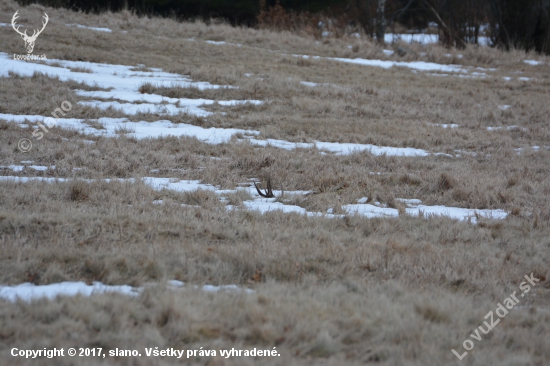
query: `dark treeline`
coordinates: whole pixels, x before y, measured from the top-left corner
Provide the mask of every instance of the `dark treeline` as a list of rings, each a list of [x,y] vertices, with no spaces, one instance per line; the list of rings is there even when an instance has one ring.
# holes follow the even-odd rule
[[[259,21],[269,24],[269,18],[280,17],[282,13],[291,16],[300,15],[301,19],[307,18],[316,19],[314,14],[323,14],[324,18],[344,19],[347,24],[359,25],[366,33],[382,41],[386,29],[398,23],[412,29],[423,30],[431,23],[436,23],[443,43],[447,45],[461,47],[468,43],[477,43],[479,38],[483,34],[490,36],[493,44],[508,49],[512,47],[538,51],[550,54],[550,0],[98,0],[18,0],[23,4],[36,3],[56,7],[62,7],[89,12],[117,11],[128,9],[140,15],[151,15],[170,16],[180,20],[199,18],[207,20],[214,18],[222,18],[235,25],[257,26]]]

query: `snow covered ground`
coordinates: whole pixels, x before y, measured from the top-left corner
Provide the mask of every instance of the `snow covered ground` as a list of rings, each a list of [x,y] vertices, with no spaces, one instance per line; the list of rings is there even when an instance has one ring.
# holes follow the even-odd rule
[[[265,213],[271,211],[281,211],[285,213],[296,213],[316,217],[323,216],[329,218],[341,218],[345,215],[334,215],[330,209],[328,213],[316,212],[311,212],[299,206],[285,204],[285,196],[308,194],[312,191],[285,191],[273,190],[275,198],[265,198],[260,196],[253,185],[247,182],[241,185],[249,184],[249,187],[238,187],[233,190],[223,190],[209,184],[204,184],[197,180],[181,180],[173,178],[145,177],[142,181],[156,190],[167,189],[182,192],[191,192],[199,189],[212,191],[220,196],[221,202],[225,201],[224,196],[242,191],[247,192],[253,199],[242,202],[245,209]],[[421,205],[421,201],[417,199],[397,199],[407,204],[406,214],[413,216],[436,217],[441,216],[459,220],[469,220],[473,223],[477,223],[477,217],[496,219],[503,219],[507,217],[507,213],[502,210],[495,210],[481,209],[481,210],[442,206],[431,206]],[[393,208],[383,207],[377,202],[373,204],[366,204],[369,200],[365,197],[358,200],[358,204],[341,205],[341,209],[351,216],[355,214],[369,218],[399,217],[399,211]],[[40,181],[48,183],[65,182],[71,180],[66,178],[32,177],[0,176],[0,182],[8,181],[16,183],[24,183],[32,181]],[[106,179],[103,181],[135,182],[131,179]],[[226,210],[240,209],[228,204]],[[158,200],[155,204],[162,204]],[[92,183],[93,180],[86,180]]]
[[[256,100],[239,100],[217,101],[206,99],[170,98],[159,95],[140,93],[139,88],[146,83],[152,83],[158,87],[179,87],[183,88],[194,87],[202,90],[212,88],[231,88],[231,86],[214,85],[207,82],[195,82],[181,75],[164,72],[159,69],[152,68],[147,71],[135,71],[133,66],[115,65],[76,61],[48,60],[47,64],[31,63],[10,59],[6,53],[0,53],[0,60],[3,64],[0,76],[7,76],[10,71],[23,76],[30,76],[35,72],[40,72],[64,81],[70,80],[110,90],[106,91],[92,91],[76,90],[76,93],[84,98],[94,98],[79,101],[79,104],[95,107],[102,109],[113,108],[119,109],[128,115],[148,112],[169,115],[184,113],[197,116],[207,117],[213,113],[205,110],[201,106],[216,103],[226,106],[248,103],[258,105],[264,102]],[[377,146],[369,144],[341,143],[316,141],[312,143],[294,143],[282,140],[250,138],[260,134],[260,131],[225,128],[207,128],[181,123],[176,124],[164,119],[155,122],[133,121],[126,118],[116,118],[104,117],[96,120],[103,128],[97,129],[89,125],[84,119],[62,118],[55,120],[58,127],[72,129],[87,134],[112,137],[123,131],[132,131],[126,135],[140,139],[149,137],[174,136],[191,136],[208,143],[217,144],[226,142],[236,133],[242,134],[253,144],[259,146],[270,146],[287,149],[304,148],[316,148],[338,154],[350,154],[356,151],[370,151],[373,155],[404,156],[426,156],[430,153],[420,149]],[[441,67],[445,70],[459,70],[453,66],[425,63],[395,63],[372,60],[373,64],[380,64],[387,67],[408,65],[413,68],[430,69]],[[24,115],[0,114],[0,118],[22,124],[41,122],[47,124],[43,115]],[[75,72],[70,69],[84,69],[91,72]],[[350,60],[357,63],[362,60]],[[55,121],[49,117],[48,122]]]
[[[392,43],[398,41],[402,41],[408,43],[433,44],[439,42],[439,36],[436,34],[428,34],[424,33],[410,34],[398,34],[386,33],[384,39],[386,43]],[[481,36],[477,39],[480,46],[487,46],[491,44],[491,41],[489,37]]]
[[[91,285],[88,285],[84,282],[63,282],[44,285],[37,285],[30,283],[24,283],[13,286],[0,286],[0,298],[13,302],[20,300],[28,302],[39,299],[44,298],[52,300],[59,296],[87,296],[110,293],[117,293],[129,296],[137,296],[143,291],[145,287],[134,287],[126,285],[113,286],[104,284],[100,282],[95,282]],[[233,291],[249,293],[255,292],[250,289],[242,288],[236,285],[223,285],[219,286],[209,285],[204,285],[200,287],[195,285],[194,288],[207,292]],[[167,281],[167,287],[171,289],[183,288],[184,283],[176,280]]]
[[[76,27],[84,29],[87,29],[95,31],[111,33],[112,31],[111,29],[107,28],[97,27],[93,27],[77,24],[66,24],[66,26],[71,27]]]
[[[159,69],[148,69],[141,65],[136,69],[131,66],[74,61],[48,60],[47,64],[31,63],[11,59],[4,53],[0,53],[3,66],[0,76],[7,76],[10,71],[27,76],[40,72],[64,81],[71,80],[106,89],[106,91],[92,91],[76,90],[77,95],[86,98],[78,103],[103,109],[117,108],[129,115],[146,112],[175,115],[182,112],[206,118],[213,113],[200,108],[216,101],[207,99],[169,98],[160,95],[140,93],[140,86],[149,82],[157,86],[206,89],[232,87],[193,81],[181,75],[164,72]],[[283,140],[269,139],[259,139],[260,131],[228,128],[203,128],[199,126],[162,120],[154,122],[132,121],[127,118],[116,118],[104,117],[96,120],[104,128],[98,129],[91,126],[84,119],[60,118],[55,122],[58,127],[73,129],[91,135],[112,137],[122,133],[139,139],[166,136],[191,136],[208,143],[215,144],[228,142],[234,134],[240,134],[253,145],[264,147],[269,146],[285,149],[316,149],[340,155],[350,154],[357,151],[368,151],[374,155],[427,157],[431,153],[421,149],[388,147],[365,144],[314,141],[313,143],[295,143]],[[226,210],[243,209],[265,212],[276,210],[314,216],[343,217],[332,213],[332,208],[328,213],[310,212],[301,207],[285,204],[284,199],[259,197],[254,187],[240,187],[234,190],[221,190],[213,186],[195,181],[182,181],[165,178],[145,177],[143,181],[155,189],[168,189],[180,191],[193,191],[199,189],[211,190],[222,196],[245,189],[254,199],[244,202],[241,208],[226,206]],[[417,61],[413,62],[335,58],[326,58],[335,61],[383,68],[405,67],[417,72],[433,71],[473,76],[480,70],[486,72],[493,70]],[[415,216],[445,216],[460,220],[476,220],[476,216],[503,219],[508,214],[501,210],[477,210],[440,206],[425,206],[415,199],[406,201],[406,213]],[[348,214],[356,214],[368,217],[395,217],[399,215],[398,209],[383,207],[378,203],[369,204],[365,200],[359,203],[340,206]],[[0,118],[21,124],[45,122],[44,116],[0,114]],[[61,179],[41,177],[18,177],[2,176],[0,181],[27,182],[31,180],[40,180],[46,182],[65,181]],[[229,100],[217,102],[221,105],[226,106],[248,103],[258,105],[264,102],[257,100]],[[0,168],[20,172],[24,169],[24,165],[9,165]],[[27,166],[28,169],[43,171],[50,168],[43,166]],[[456,124],[433,124],[445,128],[458,128]],[[308,192],[285,192],[286,195],[304,194]],[[75,72],[70,69],[85,69],[91,72]],[[301,82],[308,86],[318,86],[314,83]],[[209,42],[216,45],[221,42]],[[307,58],[311,56],[294,56]]]

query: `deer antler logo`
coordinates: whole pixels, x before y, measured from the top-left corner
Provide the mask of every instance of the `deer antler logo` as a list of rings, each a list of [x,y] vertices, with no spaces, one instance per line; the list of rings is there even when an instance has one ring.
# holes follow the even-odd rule
[[[34,30],[32,36],[27,36],[27,30],[24,32],[19,31],[20,25],[16,27],[16,19],[19,18],[17,10],[12,18],[11,23],[13,28],[17,33],[21,35],[25,43],[25,45],[28,54],[32,53],[36,39],[42,32],[45,28],[49,20],[48,15],[44,12],[44,19],[43,26],[41,30]]]

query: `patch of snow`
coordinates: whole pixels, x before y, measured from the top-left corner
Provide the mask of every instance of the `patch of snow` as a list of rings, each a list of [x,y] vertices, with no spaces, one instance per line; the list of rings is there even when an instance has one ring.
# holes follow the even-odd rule
[[[386,33],[383,40],[387,43],[392,43],[400,40],[404,42],[410,43],[431,44],[439,42],[439,36],[436,34],[398,34]]]
[[[356,201],[360,204],[364,204],[368,202],[368,197],[363,197],[359,199]]]
[[[383,52],[385,55],[390,56],[394,54],[394,51],[392,50],[385,50],[384,48]]]
[[[52,170],[55,169],[55,165],[51,166],[52,167],[42,166],[36,166],[32,165],[28,167],[34,170],[41,171],[45,171],[51,168]]]
[[[105,110],[112,108],[116,110],[119,110],[128,115],[134,115],[140,113],[149,113],[165,115],[176,115],[183,113],[199,117],[206,117],[212,114],[212,113],[197,107],[192,106],[188,106],[181,108],[171,104],[159,104],[143,103],[139,104],[127,103],[121,103],[114,101],[110,102],[90,101],[79,101],[78,104],[97,108]]]
[[[438,216],[442,216],[464,221],[469,220],[474,223],[477,223],[476,215],[480,217],[491,219],[503,219],[507,217],[507,213],[502,210],[484,210],[468,209],[443,206],[430,206],[420,205],[421,201],[416,199],[398,199],[404,202],[410,207],[406,207],[406,214],[413,216],[423,215],[425,217]],[[399,213],[397,209],[389,208],[383,208],[368,204],[352,204],[342,206],[342,209],[351,214],[356,214],[370,218],[379,217],[398,217]]]
[[[413,216],[419,216],[421,213],[425,216],[443,216],[459,220],[471,220],[471,222],[476,223],[477,222],[476,215],[483,218],[492,219],[505,219],[508,214],[503,210],[498,209],[492,210],[483,209],[481,210],[442,206],[433,206],[417,205],[412,207],[406,208],[406,213]]]
[[[341,62],[356,64],[365,66],[378,67],[388,69],[395,66],[400,67],[404,67],[412,69],[413,71],[433,71],[446,72],[467,73],[468,69],[458,65],[448,65],[422,61],[413,61],[409,62],[385,60],[376,60],[357,58],[352,59],[350,58],[322,57],[318,56],[298,55],[296,54],[292,56],[298,57],[316,59],[324,59]]]
[[[217,101],[218,104],[225,106],[235,106],[248,104],[255,105],[260,105],[264,103],[263,101],[257,100],[230,100],[228,101]]]
[[[229,285],[222,285],[218,286],[210,285],[204,285],[200,288],[202,291],[209,292],[233,291],[242,291],[246,293],[254,293],[255,291],[251,289],[239,287],[239,286],[232,284]],[[195,288],[199,288],[198,286],[194,286]]]
[[[285,213],[289,213],[308,214],[307,210],[301,207],[293,205],[286,205],[280,202],[274,202],[277,198],[259,198],[252,201],[243,201],[243,204],[246,209],[254,211],[258,211],[263,214],[267,212],[274,211],[280,211]]]
[[[15,172],[22,172],[25,167],[38,171],[46,171],[51,168],[52,170],[55,169],[55,165],[54,165],[50,167],[44,166],[28,165],[24,166],[20,165],[10,165],[8,166],[0,166],[0,169],[9,169]]]
[[[444,153],[439,152],[441,153],[436,153],[433,155],[438,156],[443,156],[447,157],[454,158],[454,156],[450,154]]]
[[[430,123],[430,125],[445,128],[443,129],[452,128],[457,128],[460,126],[457,124],[436,124]]]
[[[14,286],[0,286],[0,298],[14,302],[18,299],[29,302],[36,299],[45,298],[52,300],[59,296],[77,296],[75,295],[89,296],[93,294],[115,293],[119,293],[131,296],[138,296],[142,289],[137,289],[131,286],[124,285],[120,286],[113,286],[105,285],[100,282],[95,282],[91,285],[88,285],[84,282],[62,282],[48,285],[35,285],[31,283],[25,283]]]
[[[79,104],[105,109],[111,108],[118,109],[129,115],[134,115],[138,113],[153,113],[173,115],[184,113],[201,117],[206,117],[213,114],[198,107],[213,104],[217,101],[206,99],[170,98],[154,94],[143,94],[137,91],[93,91],[75,90],[75,93],[81,96],[92,98],[111,99],[117,99],[132,102],[132,104],[113,101],[104,102],[92,100],[93,101],[80,101]],[[245,104],[249,103],[255,105],[263,104],[263,101],[255,100],[230,100],[228,101],[218,101],[217,103],[224,106],[232,106]]]
[[[397,198],[394,200],[406,203],[408,205],[418,205],[422,203],[422,201],[418,199],[411,199]]]
[[[502,105],[497,107],[502,110],[506,110],[510,108],[512,106],[508,105]]]
[[[526,128],[522,128],[516,125],[511,125],[513,126],[499,127],[490,127],[492,126],[487,127],[487,130],[490,131],[494,131],[504,129],[509,130],[520,129],[524,131],[528,131],[528,129]]]
[[[62,81],[71,80],[91,86],[95,86],[106,89],[110,89],[115,95],[118,93],[122,94],[138,92],[140,86],[148,82],[153,83],[157,87],[170,87],[188,88],[193,87],[201,90],[221,88],[223,86],[211,84],[207,82],[195,82],[181,75],[177,74],[159,71],[135,71],[133,66],[96,63],[81,61],[70,61],[54,59],[45,60],[46,64],[34,63],[11,59],[8,54],[0,52],[0,59],[5,62],[0,70],[0,76],[7,77],[10,71],[23,76],[32,76],[36,71],[54,77],[58,77]],[[72,72],[70,69],[80,68],[90,70],[92,73]]]
[[[96,31],[111,33],[112,31],[111,29],[107,28],[95,27],[91,27],[78,24],[66,24],[66,26],[74,26],[79,28],[88,29]]]
[[[315,87],[319,85],[319,84],[311,82],[304,81],[300,81],[301,84],[307,86],[311,87]]]
[[[148,71],[135,71],[133,66],[116,65],[76,61],[69,61],[52,59],[46,60],[46,64],[38,63],[31,63],[19,60],[11,60],[6,53],[0,53],[0,58],[7,59],[0,71],[0,76],[7,76],[10,71],[23,76],[32,76],[34,72],[44,73],[51,77],[58,77],[62,81],[72,80],[91,86],[97,86],[110,91],[93,91],[75,90],[79,96],[88,98],[115,99],[131,103],[120,103],[116,101],[105,101],[89,100],[79,101],[78,104],[105,109],[110,108],[121,109],[125,114],[133,115],[140,113],[152,113],[173,115],[183,113],[204,117],[212,114],[199,106],[217,103],[213,100],[203,99],[169,98],[154,94],[140,93],[140,87],[146,83],[152,83],[157,87],[199,88],[199,90],[224,88],[234,88],[230,86],[213,85],[207,82],[195,82],[181,75],[164,72],[160,69],[153,68]],[[262,101],[250,100],[232,100],[216,102],[224,106],[230,106],[248,103],[256,105],[262,104]],[[76,68],[89,70],[92,72],[72,72]],[[53,63],[57,66],[49,66]]]
[[[457,72],[465,72],[465,69],[459,65],[448,65],[433,63],[434,62],[416,61],[406,62],[400,61],[378,60],[373,60],[358,58],[353,59],[345,58],[326,58],[335,61],[374,67],[379,67],[387,69],[395,66],[398,67],[406,67],[414,70],[425,71]]]
[[[171,178],[144,177],[143,179],[144,183],[148,184],[152,188],[156,190],[160,190],[165,189],[173,190],[181,192],[186,192],[195,191],[199,189],[206,190],[217,190],[214,186],[207,184],[203,184],[196,180],[182,180]]]
[[[97,136],[113,137],[117,136],[117,131],[121,129],[127,129],[132,132],[125,135],[139,139],[172,136],[185,136],[194,137],[204,142],[212,144],[218,144],[227,142],[235,133],[259,135],[260,131],[223,128],[205,128],[193,125],[181,123],[175,124],[167,120],[162,120],[154,122],[132,122],[125,118],[114,118],[104,117],[97,120],[105,129],[96,129],[85,123],[85,119],[65,118],[61,118],[57,120],[57,126],[69,129],[74,129],[82,133]],[[44,117],[37,115],[24,115],[0,114],[0,119],[21,123],[27,120],[33,122],[44,122]]]
[[[532,66],[535,66],[540,65],[545,63],[539,61],[533,60],[523,60],[523,62]]]
[[[102,284],[101,282],[94,282],[92,285],[88,285],[84,282],[63,282],[46,285],[37,285],[30,283],[24,283],[13,286],[0,286],[0,298],[13,302],[20,300],[28,302],[39,299],[44,298],[52,300],[59,296],[90,296],[100,294],[108,294],[117,293],[129,296],[138,296],[144,289],[144,287],[134,287],[127,285],[122,285],[114,286]],[[242,291],[246,293],[254,293],[254,290],[248,289],[232,284],[219,286],[209,285],[204,285],[200,287],[196,285],[192,287],[207,292],[236,291]],[[176,280],[167,281],[168,288],[173,289],[182,288],[186,283]]]
[[[377,207],[377,206],[369,204],[349,204],[347,205],[343,205],[341,208],[349,214],[357,214],[368,218],[391,217],[395,217],[400,216],[397,209]]]
[[[286,205],[281,202],[276,202],[279,198],[265,198],[258,195],[254,186],[244,187],[238,187],[233,190],[222,190],[208,184],[203,184],[198,181],[163,178],[145,177],[142,181],[156,190],[168,189],[183,192],[201,189],[210,190],[221,196],[235,193],[239,191],[246,191],[253,197],[252,201],[244,201],[242,206],[246,209],[263,213],[274,211],[281,211],[287,213],[296,213],[313,217],[340,218],[344,215],[334,215],[330,212],[326,214],[318,212],[309,212],[304,208],[293,205]],[[427,217],[434,216],[444,216],[460,220],[470,220],[475,223],[476,216],[494,219],[503,219],[507,217],[507,213],[502,210],[483,210],[469,209],[441,206],[430,206],[420,205],[421,201],[416,199],[397,199],[407,204],[406,213],[413,216],[423,215]],[[368,218],[381,217],[396,217],[400,215],[397,209],[380,207],[380,202],[375,202],[376,206],[362,203],[345,205],[341,208],[349,214],[358,214]],[[23,183],[31,181],[40,181],[50,183],[70,181],[64,178],[26,177],[0,176],[0,181],[6,181]],[[284,195],[307,194],[311,191],[286,191]],[[106,179],[103,181],[135,182],[133,178],[128,179]],[[278,197],[282,196],[282,191],[273,190],[273,193]],[[237,208],[228,204],[225,209],[230,211]],[[366,202],[365,197],[358,201]],[[85,180],[92,183],[92,180]],[[516,150],[521,152],[521,148]]]
[[[368,151],[374,155],[401,156],[426,156],[430,154],[426,151],[421,149],[411,148],[406,148],[386,147],[369,144],[343,143],[324,142],[316,141],[313,143],[295,143],[282,140],[271,139],[261,140],[251,138],[249,140],[251,144],[262,146],[272,146],[288,150],[292,150],[298,148],[302,148],[306,149],[311,148],[316,148],[320,150],[327,150],[337,155],[348,155],[360,151]]]
[[[15,172],[20,172],[26,167],[22,166],[14,165],[10,165],[8,166],[0,166],[0,169],[9,169]]]

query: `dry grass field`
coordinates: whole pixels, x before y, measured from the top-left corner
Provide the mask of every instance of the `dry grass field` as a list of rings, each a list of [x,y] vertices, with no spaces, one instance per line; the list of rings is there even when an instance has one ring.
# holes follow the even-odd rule
[[[170,365],[549,365],[550,359],[550,57],[482,47],[454,50],[437,45],[399,44],[380,46],[365,37],[314,38],[297,34],[234,27],[216,23],[183,23],[168,19],[138,17],[128,12],[91,15],[0,0],[0,57],[0,223],[0,285],[36,284],[45,285],[68,281],[142,287],[141,295],[132,297],[117,293],[11,301],[0,299],[0,365]],[[193,81],[231,87],[207,88],[157,84],[153,76],[136,90],[146,97],[205,99],[217,101],[201,107],[205,115],[181,112],[166,115],[161,108],[132,114],[79,101],[128,102],[123,93],[107,98],[97,97],[110,90],[97,84],[35,72],[28,75],[6,70],[12,54],[24,54],[23,42],[10,26],[11,16],[19,9],[21,24],[32,29],[46,10],[51,20],[36,42],[34,54],[46,54],[51,66],[66,67],[67,75],[94,75],[95,69],[84,62],[129,66],[136,72],[162,71],[182,75]],[[123,118],[146,125],[162,120],[178,125],[259,131],[253,138],[312,144],[316,142],[368,144],[425,151],[425,156],[405,156],[358,151],[338,155],[320,146],[289,149],[255,144],[242,130],[223,143],[210,143],[192,136],[136,137],[130,123],[111,131],[101,117]],[[9,355],[12,349],[100,347],[104,350],[139,349],[143,357],[25,359]],[[144,348],[199,350],[276,348],[280,357],[154,357],[145,357]],[[33,139],[34,121],[14,122],[5,115],[49,115],[66,100],[73,106],[64,118],[82,119],[86,130],[55,126],[39,140]],[[510,296],[531,273],[539,282],[479,341],[469,336],[485,321],[484,316]],[[478,214],[466,220],[434,215],[411,215],[404,199],[420,199],[423,205],[507,212],[503,219]],[[275,205],[296,207],[297,213],[275,210],[263,213],[250,208],[250,202],[261,202],[254,190],[235,190],[254,179],[264,185],[269,176],[277,195]],[[189,190],[154,189],[144,177],[200,182],[217,188]],[[369,217],[347,210],[365,196],[363,203],[398,212],[394,217]],[[388,68],[341,62],[333,58],[376,60],[407,63]],[[412,61],[454,67],[456,72],[410,68]],[[229,284],[253,291],[204,291],[196,286]],[[463,352],[466,338],[476,346],[460,361],[451,351]],[[24,154],[17,146],[20,138],[32,139],[33,148]],[[167,285],[168,279],[186,283],[177,289]],[[66,24],[112,29],[108,33]],[[264,102],[225,105],[227,100]],[[303,215],[301,210],[333,215]],[[75,61],[71,71],[64,61]]]

